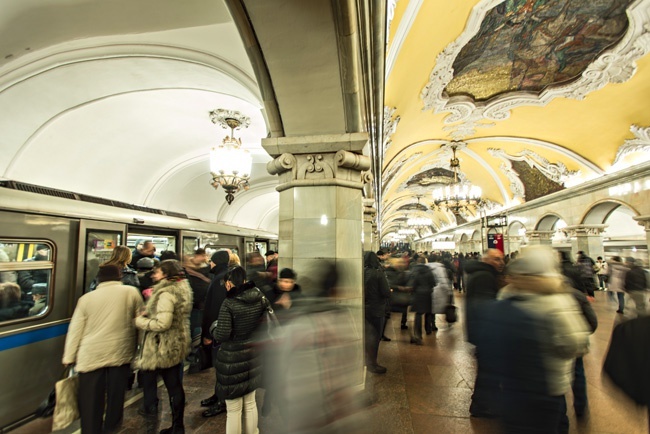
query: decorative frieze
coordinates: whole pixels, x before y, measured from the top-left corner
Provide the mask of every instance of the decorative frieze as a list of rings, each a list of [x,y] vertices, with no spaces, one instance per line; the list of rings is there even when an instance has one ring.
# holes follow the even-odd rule
[[[567,238],[571,238],[591,236],[600,236],[604,231],[608,225],[602,224],[592,224],[586,225],[577,225],[567,226],[561,230]]]

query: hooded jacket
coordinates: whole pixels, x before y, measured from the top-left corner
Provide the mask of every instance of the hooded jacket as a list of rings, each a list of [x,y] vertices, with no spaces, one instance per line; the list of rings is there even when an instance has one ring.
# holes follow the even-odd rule
[[[218,375],[217,392],[220,399],[233,399],[241,397],[257,389],[261,383],[261,367],[259,355],[254,346],[252,336],[260,322],[260,318],[265,308],[262,303],[263,295],[253,282],[245,282],[245,283],[228,291],[226,300],[222,304],[217,324],[213,331],[213,339],[221,343],[215,366]]]
[[[503,359],[505,354],[511,356],[510,365],[523,364],[522,369],[530,369],[531,364],[541,366],[542,372],[530,372],[531,385],[525,385],[527,373],[522,372],[512,387],[532,387],[535,392],[553,396],[563,395],[570,390],[573,373],[573,359],[588,352],[590,328],[573,294],[573,289],[567,286],[562,276],[513,275],[509,277],[510,284],[502,289],[498,296],[501,301],[489,309],[488,318],[483,328],[481,341],[497,345],[496,341],[500,339],[507,341],[513,335],[524,334],[529,336],[513,346],[500,350],[508,352],[494,355],[493,360]],[[494,315],[505,301],[513,314],[503,317],[504,312]],[[492,324],[508,324],[497,334]],[[536,349],[532,355],[526,345],[533,342]],[[515,319],[519,317],[528,318],[521,325]],[[489,345],[485,345],[485,351],[494,351]],[[506,377],[512,382],[510,374],[506,372]]]
[[[221,306],[226,297],[226,291],[222,281],[228,269],[229,255],[227,251],[218,251],[213,254],[211,260],[215,265],[210,271],[212,279],[209,285],[205,299],[205,305],[203,314],[202,329],[202,337],[208,339],[212,339],[210,332],[210,326],[218,319]]]
[[[152,370],[172,367],[182,362],[189,355],[191,342],[189,321],[192,308],[192,291],[186,279],[174,280],[164,279],[154,286],[153,293],[146,306],[146,315],[137,317],[135,323],[137,328],[144,331],[141,346],[141,353],[136,363],[136,367],[145,370]]]
[[[385,315],[387,302],[390,297],[390,288],[385,273],[375,252],[370,251],[365,253],[364,258],[364,299],[365,315],[371,317],[384,317]]]

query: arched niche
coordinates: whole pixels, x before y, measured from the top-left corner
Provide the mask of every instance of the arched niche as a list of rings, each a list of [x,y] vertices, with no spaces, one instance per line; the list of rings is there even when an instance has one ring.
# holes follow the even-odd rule
[[[625,202],[614,200],[606,200],[593,204],[583,218],[583,224],[605,224],[606,227],[602,234],[603,240],[603,248],[606,258],[617,255],[622,257],[631,256],[641,260],[647,263],[648,259],[648,254],[647,241],[644,227],[640,225],[632,218],[640,214]]]
[[[507,234],[512,237],[516,237],[524,235],[523,231],[527,230],[523,223],[517,220],[513,220],[508,227]]]
[[[556,225],[557,225],[558,221],[564,220],[558,215],[553,213],[550,213],[545,215],[540,218],[535,226],[535,231],[551,231],[557,229]]]

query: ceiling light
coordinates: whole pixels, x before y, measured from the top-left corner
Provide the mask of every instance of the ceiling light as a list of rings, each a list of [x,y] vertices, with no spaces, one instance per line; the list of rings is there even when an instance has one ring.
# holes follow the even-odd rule
[[[454,174],[454,180],[452,184],[444,187],[438,188],[433,191],[434,209],[449,211],[454,214],[458,214],[463,210],[468,211],[473,208],[479,208],[483,203],[481,188],[468,182],[463,182],[459,180],[460,164],[459,160],[456,156],[456,145],[452,143],[451,147],[453,155],[450,161],[450,167]]]
[[[225,137],[221,145],[212,149],[210,156],[210,170],[212,177],[211,185],[216,189],[220,186],[226,191],[226,201],[230,205],[234,199],[234,194],[241,189],[248,190],[249,186],[249,181],[252,165],[252,158],[249,152],[241,148],[242,141],[234,136],[234,130],[248,127],[251,119],[238,111],[219,109],[210,112],[211,121],[216,124],[220,124],[225,129],[230,128],[231,134]]]

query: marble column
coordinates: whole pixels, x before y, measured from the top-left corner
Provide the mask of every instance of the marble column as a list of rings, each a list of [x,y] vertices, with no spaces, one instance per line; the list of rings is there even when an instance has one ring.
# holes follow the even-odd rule
[[[602,233],[608,225],[600,224],[584,224],[578,225],[568,226],[562,229],[571,240],[572,254],[573,259],[577,256],[578,251],[582,251],[588,256],[594,259],[600,256],[604,257],[604,249]]]
[[[536,231],[527,231],[526,235],[528,239],[528,245],[552,245],[552,237],[556,231],[540,231],[534,230]]]
[[[374,206],[374,199],[363,199],[363,251],[378,251],[374,248],[373,229],[373,224],[376,214],[376,210]]]
[[[640,225],[644,227],[646,234],[646,243],[648,250],[649,253],[650,251],[650,215],[645,215],[641,216],[633,217],[636,222]]]
[[[358,361],[358,384],[363,384],[363,247],[362,243],[363,217],[362,189],[365,183],[372,182],[369,157],[360,154],[369,139],[366,133],[270,138],[262,140],[262,146],[274,159],[267,164],[268,173],[279,176],[279,184],[276,189],[280,195],[279,220],[279,268],[289,267],[295,270],[304,293],[308,296],[313,289],[313,277],[322,271],[323,261],[336,263],[339,279],[336,297],[340,304],[350,308],[356,325],[349,338],[358,341],[356,357]]]
[[[372,226],[372,251],[378,251],[380,248],[380,243],[379,238],[378,227],[376,222],[373,222],[371,226]]]

